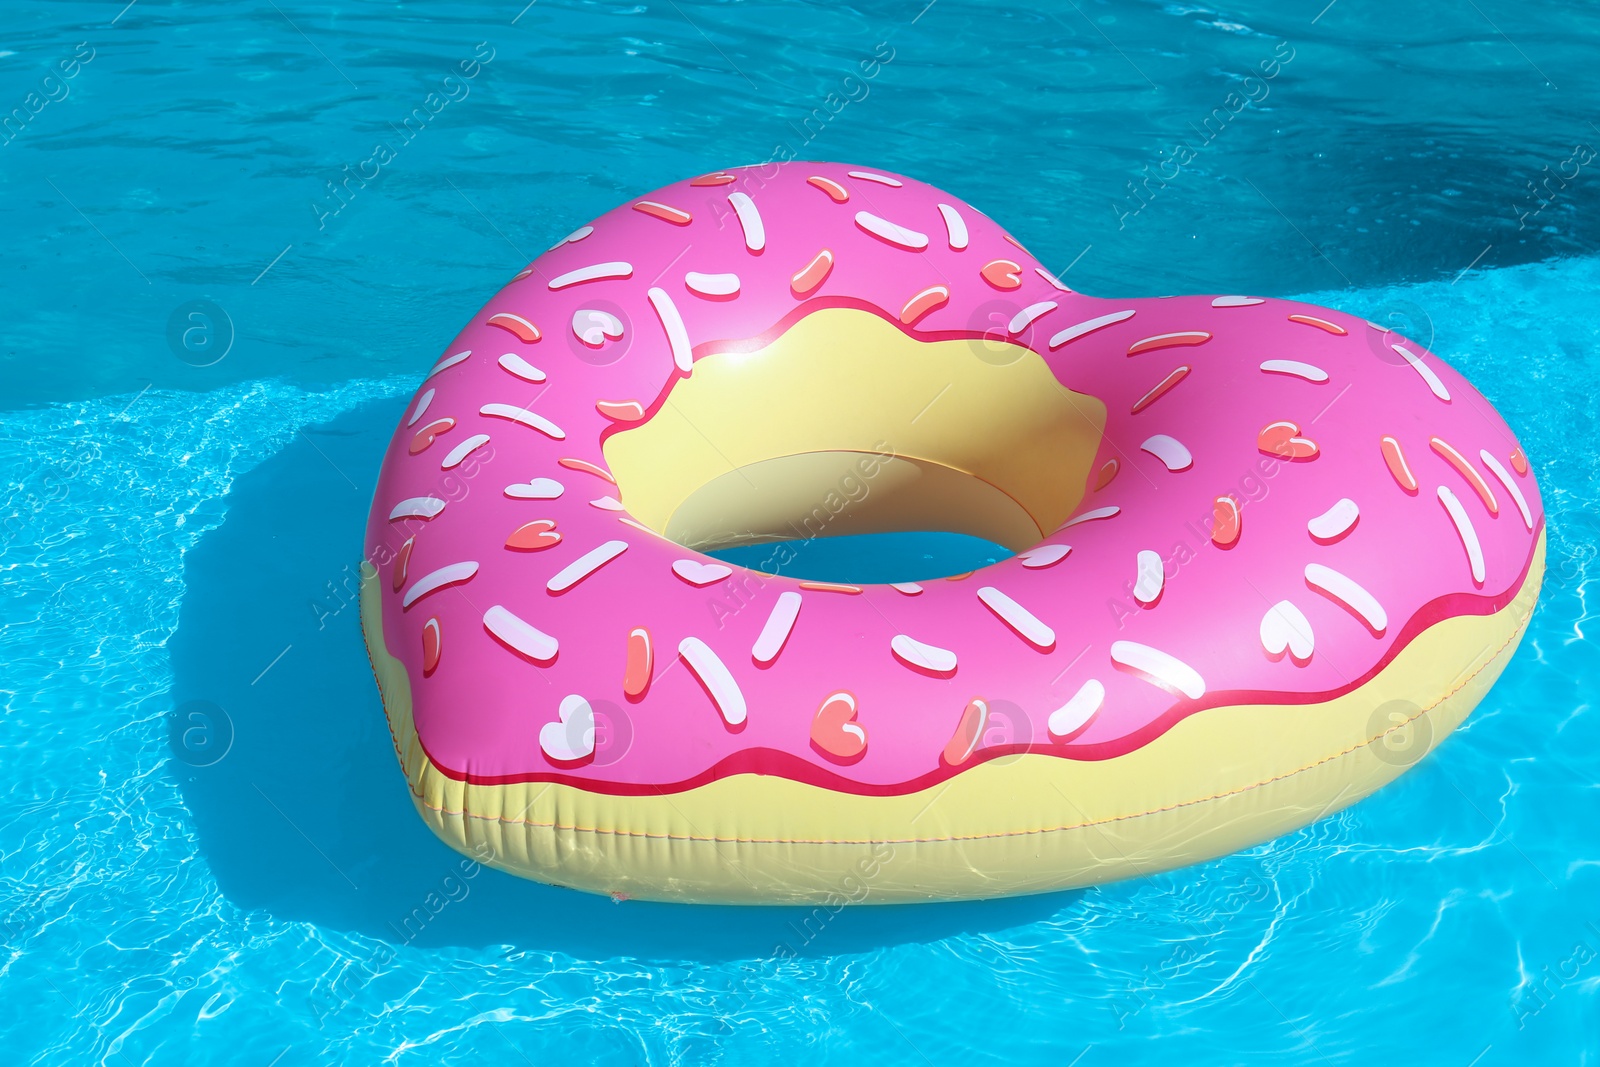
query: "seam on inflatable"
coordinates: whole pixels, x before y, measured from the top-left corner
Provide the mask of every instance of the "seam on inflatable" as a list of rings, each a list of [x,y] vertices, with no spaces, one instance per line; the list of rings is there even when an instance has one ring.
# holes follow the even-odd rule
[[[1496,660],[1501,652],[1521,638],[1533,612],[1524,613],[1505,641],[1476,670],[1415,715],[1366,740],[1287,772],[1234,789],[1140,812],[1060,826],[965,835],[923,838],[842,839],[757,838],[675,834],[572,825],[477,814],[467,809],[451,809],[428,803],[418,785],[424,774],[437,772],[431,759],[425,756],[424,769],[417,782],[406,776],[415,803],[442,816],[457,816],[503,825],[516,825],[554,831],[622,837],[721,844],[802,845],[931,844],[1010,838],[1078,830],[1160,814],[1239,795],[1291,778],[1342,758],[1362,748],[1366,748],[1417,721],[1466,687]],[[400,749],[391,722],[389,731]]]

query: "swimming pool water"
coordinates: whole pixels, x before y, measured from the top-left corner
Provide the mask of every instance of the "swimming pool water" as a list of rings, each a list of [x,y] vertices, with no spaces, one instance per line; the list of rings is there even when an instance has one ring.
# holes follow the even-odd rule
[[[142,3],[13,7],[1,42],[0,91],[19,103],[82,40],[95,54],[0,152],[6,304],[0,494],[0,1050],[14,1063],[955,1063],[1583,1063],[1600,1056],[1600,736],[1592,706],[1597,473],[1597,195],[1588,168],[1542,201],[1524,187],[1589,142],[1596,14],[1556,3],[1431,5],[1408,17],[1360,0],[1288,7],[1088,3],[1005,9],[975,3],[531,5],[206,6]],[[1470,721],[1405,777],[1355,808],[1249,851],[1190,869],[1088,890],[981,904],[843,910],[687,908],[590,898],[463,865],[413,815],[360,644],[353,563],[380,453],[418,376],[489,290],[578,222],[669,177],[768,157],[779,144],[925,176],[991,212],[1087,292],[1239,291],[1300,297],[1397,325],[1466,372],[1523,438],[1549,509],[1550,574],[1522,650]],[[324,229],[310,205],[483,40],[495,56]],[[1132,218],[1111,209],[1125,183],[1194,130],[1281,40],[1296,48],[1262,100],[1241,111]],[[214,349],[169,342],[174,311],[209,300]],[[843,79],[879,54],[864,97]]]
[[[752,570],[818,581],[830,581],[850,584],[910,582],[969,572],[1012,556],[1005,547],[975,536],[933,531],[917,531],[905,533],[858,534],[751,544],[708,552],[714,557]]]

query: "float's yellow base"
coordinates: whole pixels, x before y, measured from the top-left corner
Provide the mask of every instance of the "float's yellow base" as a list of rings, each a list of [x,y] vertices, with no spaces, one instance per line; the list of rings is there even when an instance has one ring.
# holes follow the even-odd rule
[[[1022,552],[1068,520],[1083,495],[1107,423],[1104,402],[1062,386],[1041,355],[1021,345],[991,338],[933,341],[916,340],[878,315],[850,307],[813,311],[758,351],[710,353],[694,360],[692,376],[677,380],[654,416],[607,438],[603,453],[631,517],[682,546],[699,549],[813,537],[892,531],[937,530],[983,537]],[[850,501],[848,507],[819,506],[832,497]]]
[[[1545,545],[1542,533],[1527,579],[1513,601],[1495,615],[1450,618],[1423,632],[1369,683],[1320,705],[1227,705],[1192,715],[1152,742],[1116,759],[1089,762],[1033,753],[982,763],[933,788],[898,796],[855,796],[771,776],[741,774],[671,795],[611,796],[555,784],[471,785],[447,776],[430,760],[417,739],[406,671],[384,646],[378,587],[369,566],[364,573],[360,614],[397,751],[422,818],[451,846],[517,875],[589,891],[648,899],[730,903],[902,902],[1018,895],[1105,882],[1210,859],[1282,834],[1349,805],[1396,777],[1454,729],[1485,695],[1515,651],[1532,612],[1543,574]]]

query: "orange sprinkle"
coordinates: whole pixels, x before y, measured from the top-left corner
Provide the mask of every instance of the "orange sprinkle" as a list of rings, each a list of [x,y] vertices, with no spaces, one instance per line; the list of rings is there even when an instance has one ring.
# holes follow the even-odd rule
[[[824,248],[803,268],[792,276],[791,287],[795,295],[804,296],[816,289],[830,274],[834,261],[832,252],[828,249]]]
[[[423,652],[422,663],[424,676],[430,676],[438,666],[442,648],[442,636],[438,617],[432,617],[424,624],[421,635]]]
[[[1020,250],[1026,253],[1027,249],[1016,239],[1009,234],[1002,232],[1002,238]]]
[[[950,295],[948,288],[942,285],[933,285],[914,295],[904,306],[900,314],[901,323],[909,326],[914,324],[930,312],[948,303]]]
[[[429,423],[417,430],[412,439],[408,449],[410,455],[416,455],[428,448],[434,441],[437,435],[447,432],[454,427],[455,421],[450,418],[442,418]]]
[[[988,717],[987,703],[980,698],[974,698],[965,708],[955,731],[942,753],[943,761],[949,766],[959,766],[969,758],[978,746]]]
[[[985,264],[980,270],[980,274],[987,283],[997,289],[1004,291],[1020,288],[1021,282],[1020,276],[1021,266],[1014,261],[1002,258],[993,260]]]
[[[615,421],[624,422],[634,422],[644,418],[644,407],[638,400],[618,401],[611,401],[601,400],[596,402],[596,409],[604,416]]]
[[[653,648],[649,629],[638,627],[631,630],[627,639],[625,668],[623,683],[624,694],[632,698],[641,697],[648,689],[651,681],[653,661]]]
[[[825,698],[814,717],[810,733],[812,744],[826,754],[837,760],[846,761],[858,756],[866,749],[865,728],[857,723],[857,707],[855,695],[848,691],[838,691]]]
[[[393,591],[398,592],[404,584],[407,576],[408,564],[414,545],[415,537],[413,536],[402,545],[397,554],[391,584]]]
[[[1318,455],[1319,449],[1315,442],[1302,436],[1299,426],[1291,421],[1281,420],[1264,426],[1258,434],[1258,448],[1262,453],[1292,460],[1312,459]]]
[[[959,581],[971,577],[974,571],[970,571],[946,576],[945,580],[950,581]]]
[[[1401,446],[1394,436],[1385,435],[1380,440],[1380,447],[1387,466],[1394,479],[1405,492],[1415,494],[1418,489],[1418,483],[1410,470]]]
[[[595,475],[615,485],[615,479],[604,469],[588,461],[576,458],[567,457],[558,459],[558,464],[565,468]]]
[[[1136,414],[1143,410],[1167,393],[1187,376],[1192,368],[1186,365],[1180,365],[1170,373],[1159,383],[1135,402],[1130,410],[1130,414]]]
[[[736,176],[719,172],[704,175],[691,179],[688,185],[695,186],[714,186],[723,185],[737,181]]]
[[[1242,511],[1239,503],[1231,494],[1217,497],[1214,502],[1212,540],[1218,547],[1229,548],[1236,544],[1242,532]]]
[[[1193,346],[1203,344],[1212,339],[1213,334],[1203,331],[1184,331],[1151,336],[1134,343],[1128,350],[1127,354],[1131,356],[1163,348],[1181,346]]]
[[[679,226],[687,225],[692,221],[692,217],[689,213],[673,207],[652,201],[640,201],[632,205],[634,210]]]
[[[525,318],[509,313],[499,313],[486,320],[488,325],[495,326],[511,333],[525,343],[533,343],[538,341],[541,336],[540,332],[534,324]]]
[[[828,178],[814,175],[807,178],[807,183],[824,192],[836,203],[844,203],[848,201],[850,195],[847,189],[840,184]]]
[[[1529,466],[1525,455],[1520,446],[1513,451],[1509,457],[1514,471],[1520,476],[1526,476],[1529,470]]]
[[[504,546],[510,549],[520,551],[536,551],[552,547],[561,541],[561,534],[556,531],[556,522],[550,519],[538,519],[521,526],[509,535]]]
[[[1297,314],[1290,314],[1287,320],[1315,327],[1335,335],[1346,335],[1347,331],[1343,327],[1323,319],[1307,315]]]
[[[802,581],[798,583],[800,588],[821,591],[837,592],[854,595],[862,592],[862,587],[853,585],[835,583],[808,581]]]
[[[1120,468],[1120,463],[1118,459],[1112,458],[1102,465],[1099,469],[1095,491],[1103,490],[1116,476]]]
[[[1440,455],[1467,480],[1492,515],[1498,515],[1498,504],[1492,492],[1481,476],[1457,450],[1439,437],[1431,437],[1430,443],[1434,451]]]

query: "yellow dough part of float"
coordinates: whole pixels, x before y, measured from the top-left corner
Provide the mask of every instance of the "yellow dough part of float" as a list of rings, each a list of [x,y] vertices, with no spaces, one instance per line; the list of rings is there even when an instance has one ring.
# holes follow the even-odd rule
[[[498,868],[541,879],[557,869],[573,888],[631,898],[731,903],[889,903],[1027,894],[1145,875],[1216,857],[1284,833],[1356,802],[1407,770],[1455,728],[1486,694],[1516,650],[1535,604],[1544,568],[1545,544],[1542,534],[1528,576],[1513,602],[1492,615],[1450,618],[1424,631],[1368,683],[1328,702],[1286,709],[1274,704],[1219,707],[1188,717],[1148,745],[1109,761],[1075,761],[1038,753],[991,760],[927,790],[889,797],[849,795],[771,776],[741,774],[669,796],[608,796],[558,784],[471,785],[441,773],[417,742],[405,670],[383,644],[375,569],[364,564],[360,613],[394,741],[420,815],[445,842]],[[1462,649],[1482,649],[1462,670]]]

